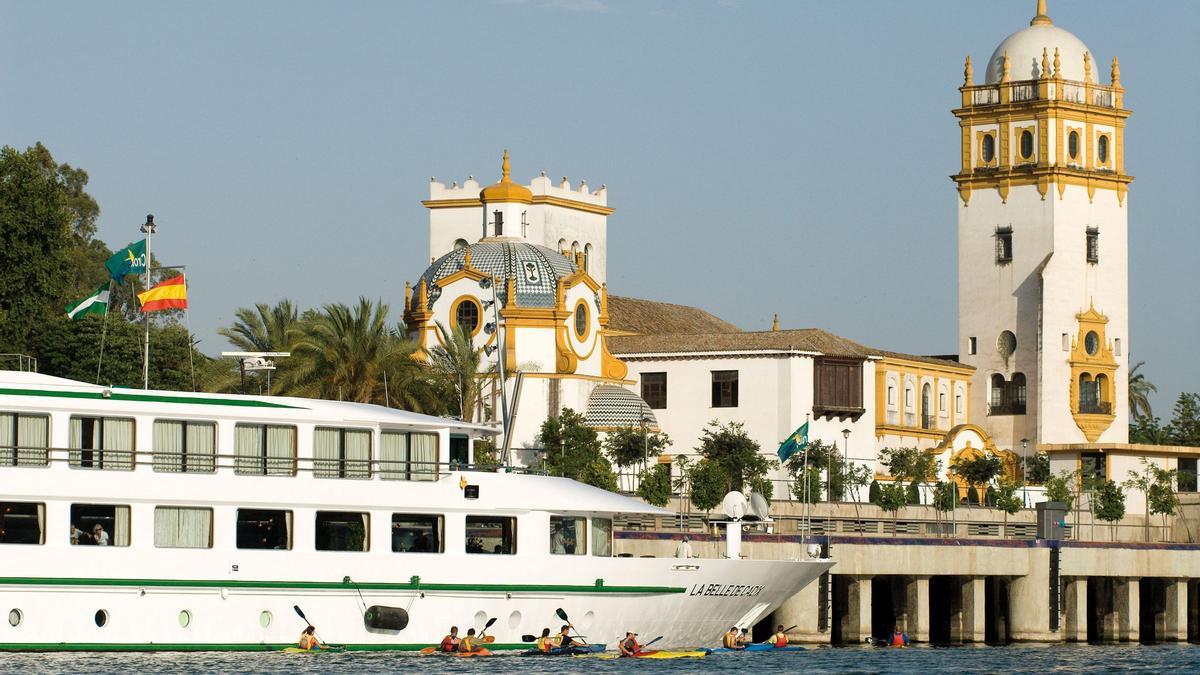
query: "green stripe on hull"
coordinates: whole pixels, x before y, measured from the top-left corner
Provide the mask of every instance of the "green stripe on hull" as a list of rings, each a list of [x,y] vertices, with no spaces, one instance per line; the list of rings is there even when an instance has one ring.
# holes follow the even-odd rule
[[[278,652],[286,648],[295,647],[295,643],[281,644],[241,643],[98,643],[0,643],[0,652],[145,652],[167,651],[188,652],[234,651],[241,652]],[[381,644],[363,643],[339,645],[344,646],[346,651],[417,651],[433,645],[425,644]],[[532,644],[516,643],[492,643],[486,645],[489,650],[526,650],[532,648]],[[312,655],[321,655],[320,651]],[[339,652],[324,652],[330,654]]]
[[[243,407],[252,407],[286,409],[302,409],[295,406],[251,399],[213,398],[181,396],[124,393],[115,389],[106,397],[97,392],[77,392],[30,389],[0,388],[0,395],[8,395],[99,400],[166,403]]]
[[[451,591],[583,593],[629,594],[676,594],[686,592],[686,588],[659,586],[606,586],[601,583],[593,585],[428,583],[342,582],[222,580],[135,579],[101,578],[78,578],[0,577],[0,585],[65,586],[90,586],[195,588],[321,590],[362,590]]]

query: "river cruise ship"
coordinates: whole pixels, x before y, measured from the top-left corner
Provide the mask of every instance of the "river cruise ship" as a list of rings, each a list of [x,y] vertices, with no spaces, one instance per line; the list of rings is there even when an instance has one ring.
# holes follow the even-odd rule
[[[786,561],[625,557],[614,553],[613,522],[624,514],[670,516],[671,512],[570,480],[513,470],[481,471],[472,466],[473,441],[495,434],[491,428],[372,405],[295,398],[149,391],[98,386],[27,372],[0,371],[0,618],[0,650],[264,650],[293,645],[304,626],[298,607],[325,641],[363,650],[417,649],[437,643],[451,626],[489,628],[496,648],[528,648],[521,636],[559,627],[558,607],[591,642],[612,644],[628,630],[663,638],[662,647],[714,645],[730,625],[748,626],[762,619],[833,564],[826,560]]]

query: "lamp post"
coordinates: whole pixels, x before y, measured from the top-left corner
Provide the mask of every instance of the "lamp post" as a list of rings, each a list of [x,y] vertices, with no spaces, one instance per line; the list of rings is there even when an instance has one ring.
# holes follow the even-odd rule
[[[846,467],[848,467],[849,461],[848,440],[852,431],[846,427],[842,432],[844,440],[844,451],[843,462]],[[845,476],[843,476],[843,484],[838,487],[844,489],[844,484]],[[845,496],[840,494],[839,497],[843,497]]]
[[[1029,439],[1027,438],[1023,438],[1020,440],[1022,448],[1022,456],[1021,460],[1022,464],[1022,481],[1023,501],[1026,509],[1029,507],[1027,485],[1027,467],[1028,459],[1027,450]]]
[[[496,331],[497,342],[492,347],[497,350],[497,365],[502,413],[502,428],[505,440],[505,448],[509,447],[510,437],[510,423],[506,387],[505,388],[506,375],[504,362],[506,353],[506,348],[504,331],[500,321],[499,306],[499,297],[497,289],[500,279],[493,276],[479,280],[479,287],[484,290],[491,289],[493,297],[489,304],[493,312],[493,323],[489,325]],[[500,458],[503,465],[509,465],[506,451]],[[491,354],[485,346],[485,353]],[[485,300],[485,311],[488,304]]]
[[[152,214],[147,214],[145,223],[139,229],[146,234],[145,287],[148,291],[151,286],[151,245],[152,235],[156,233],[157,228]],[[144,318],[144,352],[143,375],[143,388],[148,389],[150,341],[150,312],[143,312]]]
[[[643,438],[643,471],[648,467],[648,427],[651,421],[650,417],[645,415],[640,418],[639,423]]]

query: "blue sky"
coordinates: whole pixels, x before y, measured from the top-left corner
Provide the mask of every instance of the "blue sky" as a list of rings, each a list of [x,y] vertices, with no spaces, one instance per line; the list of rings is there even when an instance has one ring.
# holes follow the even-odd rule
[[[420,203],[430,177],[495,179],[501,148],[511,148],[515,176],[527,180],[541,171],[609,186],[609,282],[612,292],[704,307],[746,329],[767,329],[776,311],[785,327],[821,327],[873,346],[918,353],[953,353],[956,341],[955,191],[947,176],[958,169],[958,131],[953,115],[965,54],[982,63],[1006,35],[1028,24],[1035,0],[713,2],[660,0],[503,0],[495,2],[2,2],[0,12],[0,143],[23,147],[42,140],[58,159],[87,169],[102,210],[99,235],[115,248],[133,239],[147,212],[161,224],[155,250],[165,263],[189,265],[193,327],[208,354],[228,347],[216,334],[238,307],[290,297],[304,306],[378,296],[400,308],[404,281],[417,278],[427,263],[426,214]],[[1196,282],[1183,279],[1200,247],[1195,185],[1200,184],[1193,49],[1200,45],[1200,3],[1181,1],[1050,0],[1051,17],[1086,42],[1102,65],[1118,54],[1130,109],[1126,168],[1137,177],[1130,194],[1131,352],[1159,387],[1154,410],[1166,418],[1179,391],[1200,391],[1200,366],[1193,355],[1200,319]]]

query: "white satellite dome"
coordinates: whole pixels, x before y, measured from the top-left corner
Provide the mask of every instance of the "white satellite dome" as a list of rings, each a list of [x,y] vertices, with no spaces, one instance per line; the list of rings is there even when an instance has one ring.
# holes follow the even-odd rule
[[[1087,53],[1091,62],[1091,73],[1086,80],[1095,83],[1097,70],[1094,56],[1083,41],[1067,30],[1054,26],[1049,16],[1045,14],[1045,2],[1038,2],[1038,13],[1031,22],[1030,26],[1014,33],[1001,42],[992,54],[986,68],[985,83],[990,84],[1000,83],[1003,73],[1003,59],[1006,52],[1009,59],[1009,78],[1014,81],[1037,79],[1041,76],[1041,64],[1044,51],[1052,65],[1057,48],[1062,79],[1084,81],[1084,58]]]

